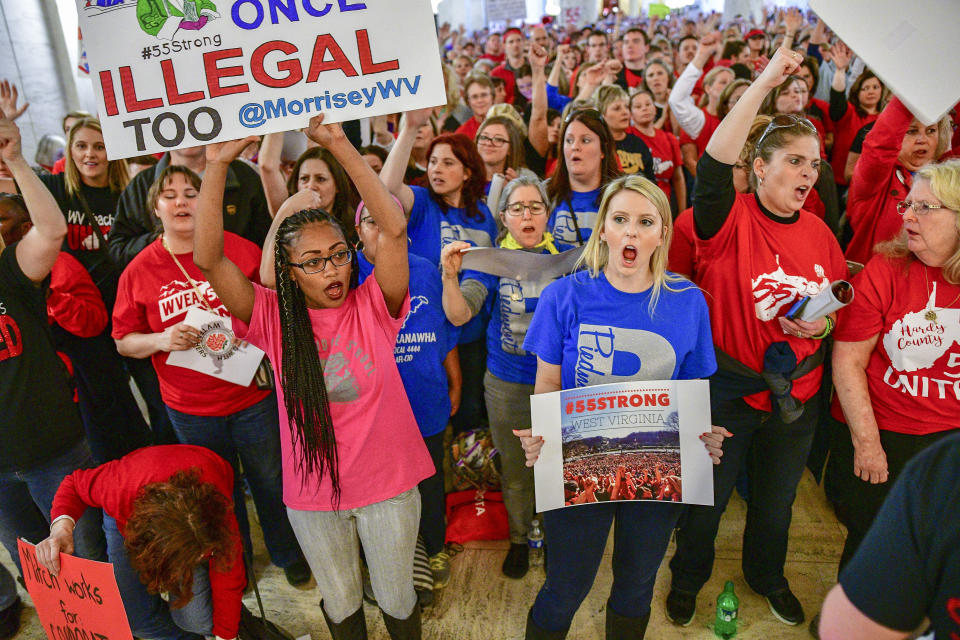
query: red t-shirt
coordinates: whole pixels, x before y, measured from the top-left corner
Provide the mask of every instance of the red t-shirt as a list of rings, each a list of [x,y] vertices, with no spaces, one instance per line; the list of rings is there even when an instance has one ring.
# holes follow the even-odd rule
[[[704,125],[697,137],[694,139],[682,129],[679,138],[679,145],[691,143],[695,144],[697,148],[697,156],[702,156],[710,139],[720,123],[719,117],[712,115],[702,108],[705,118]]]
[[[205,307],[158,238],[133,259],[121,275],[113,315],[112,337],[119,339],[131,333],[158,333],[183,321],[189,307]],[[158,352],[151,357],[159,378],[161,394],[165,403],[175,410],[197,416],[227,416],[247,408],[266,397],[271,392],[258,389],[254,384],[243,387],[186,368],[167,365],[168,352]],[[258,283],[261,251],[255,244],[233,233],[224,232],[224,253],[252,280]],[[176,256],[215,312],[224,317],[230,316],[213,289],[193,262],[192,252]]]
[[[773,220],[762,212],[754,194],[737,194],[732,208],[720,231],[708,240],[696,239],[697,267],[701,287],[709,293],[706,298],[710,308],[715,345],[756,372],[762,372],[764,355],[770,343],[787,341],[800,361],[813,354],[820,346],[820,341],[800,338],[784,333],[777,317],[785,315],[794,303],[804,296],[817,294],[835,280],[847,278],[847,266],[835,237],[826,225],[812,214],[802,210],[794,223],[783,223]],[[819,389],[822,371],[819,367],[810,373],[794,381],[791,394],[802,402],[809,400]],[[744,397],[747,403],[760,410],[770,411],[769,391]]]
[[[472,141],[473,141],[483,121],[477,120],[476,116],[472,116],[456,130],[455,133],[465,135]]]
[[[832,152],[831,163],[835,176],[835,181],[839,184],[847,186],[848,182],[844,179],[844,172],[849,151],[857,132],[864,126],[878,119],[879,114],[871,114],[861,117],[851,103],[847,105],[847,109],[843,117],[832,125],[835,133]]]
[[[960,307],[960,286],[948,284],[944,279],[941,268],[927,267],[918,260],[892,259],[876,254],[853,280],[855,295],[851,304],[841,310],[834,335],[836,340],[856,342],[879,336],[866,368],[868,387],[875,418],[880,429],[912,435],[922,435],[960,428]],[[834,410],[834,414],[842,420],[842,414]]]
[[[659,129],[655,129],[654,137],[647,136],[634,127],[630,127],[627,131],[639,137],[648,145],[652,155],[657,185],[663,190],[669,200],[672,190],[672,180],[675,171],[683,167],[679,141],[675,135]],[[684,202],[678,205],[683,206]]]
[[[668,270],[685,275],[697,283],[697,267],[696,238],[692,206],[680,213],[674,221],[672,238],[668,255]]]
[[[635,73],[628,68],[624,67],[624,75],[627,84],[629,88],[634,88],[641,85],[643,82],[642,69],[639,73]]]
[[[121,458],[92,469],[78,470],[65,477],[55,495],[50,515],[51,520],[66,514],[77,521],[88,507],[102,508],[105,513],[116,520],[118,529],[123,534],[133,509],[134,500],[142,487],[148,484],[167,481],[177,472],[197,469],[202,481],[210,483],[232,504],[234,471],[229,463],[207,448],[188,445],[166,445],[141,448]],[[222,638],[236,638],[239,626],[241,602],[246,581],[246,575],[238,526],[232,506],[227,512],[226,525],[234,534],[235,542],[231,568],[224,574],[211,563],[209,573],[213,610],[213,634]]]

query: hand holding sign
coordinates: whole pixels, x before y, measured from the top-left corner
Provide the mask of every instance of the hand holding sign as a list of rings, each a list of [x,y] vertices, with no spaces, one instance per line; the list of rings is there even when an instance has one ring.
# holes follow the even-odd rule
[[[329,149],[345,142],[350,144],[339,124],[324,124],[324,114],[319,114],[311,118],[309,125],[304,131],[308,138],[323,148]]]
[[[469,243],[462,241],[454,241],[444,247],[441,253],[441,265],[444,278],[456,278],[461,268],[463,260],[463,255],[462,251],[470,247]]]
[[[236,160],[245,148],[251,144],[259,140],[259,136],[248,136],[246,138],[218,143],[211,143],[206,145],[205,152],[206,159],[208,163],[215,163],[228,164]]]
[[[75,525],[71,520],[64,518],[56,522],[51,528],[50,536],[36,546],[36,558],[55,578],[60,572],[60,553],[73,554],[74,550],[73,530]]]

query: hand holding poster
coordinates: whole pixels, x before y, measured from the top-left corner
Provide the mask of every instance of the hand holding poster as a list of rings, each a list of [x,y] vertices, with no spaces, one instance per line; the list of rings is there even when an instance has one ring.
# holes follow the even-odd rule
[[[709,382],[702,380],[668,380],[620,383],[585,387],[531,396],[532,433],[543,437],[544,443],[534,468],[537,511],[543,511],[568,506],[611,500],[651,500],[713,505],[712,461],[699,438],[700,434],[710,431]]]
[[[443,104],[447,102],[430,0],[329,0],[76,0],[109,159],[115,159],[305,127],[313,115],[324,112],[328,123]]]
[[[24,581],[36,608],[39,619],[49,640],[63,640],[69,638],[92,640],[132,640],[132,635],[111,564],[91,561],[65,554],[60,554],[60,573],[55,576],[49,573],[45,567],[38,562],[34,545],[19,539],[17,540]]]

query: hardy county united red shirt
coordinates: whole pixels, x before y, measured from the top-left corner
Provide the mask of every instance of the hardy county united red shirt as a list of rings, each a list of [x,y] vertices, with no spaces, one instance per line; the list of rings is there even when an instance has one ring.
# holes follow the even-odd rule
[[[358,508],[394,497],[410,489],[434,473],[434,468],[407,397],[394,355],[397,337],[410,309],[410,297],[406,297],[397,319],[391,316],[375,277],[371,275],[357,288],[350,290],[344,303],[337,309],[307,309],[322,366],[335,435],[341,493],[339,505],[334,503],[332,484],[329,473],[307,475],[300,467],[302,452],[293,439],[281,383],[283,360],[278,295],[274,291],[255,285],[255,303],[248,328],[240,320],[233,320],[237,335],[264,350],[274,365],[280,420],[284,504],[293,509],[311,511],[328,511]]]
[[[835,336],[837,340],[855,342],[878,336],[878,341],[867,365],[867,381],[874,413],[879,428],[905,434],[920,435],[960,428],[960,307],[960,287],[945,282],[940,268],[930,268],[914,258],[908,261],[875,256],[854,280],[855,297],[852,303],[841,311]]]
[[[113,338],[119,339],[131,333],[158,333],[183,321],[189,307],[206,308],[158,238],[145,248],[126,268],[120,278],[117,299],[113,314]],[[198,416],[226,416],[251,406],[270,394],[253,385],[242,387],[186,368],[166,365],[168,353],[160,351],[151,357],[159,379],[163,401],[174,410]],[[258,280],[261,251],[257,246],[233,233],[224,232],[224,253],[252,280]],[[214,311],[224,317],[230,315],[192,260],[192,252],[176,256]]]
[[[726,353],[757,372],[762,372],[765,352],[771,343],[781,341],[789,343],[799,362],[816,351],[821,344],[818,340],[798,338],[784,333],[777,318],[786,314],[793,304],[802,297],[816,295],[834,280],[847,278],[847,267],[838,243],[826,225],[812,214],[802,210],[794,223],[782,223],[769,218],[761,211],[754,194],[737,194],[735,202],[721,230],[707,242],[697,237],[697,271],[710,308],[715,344]],[[822,371],[820,367],[794,382],[791,394],[803,403],[812,397],[820,385]],[[769,391],[745,397],[746,402],[757,409],[770,410]]]

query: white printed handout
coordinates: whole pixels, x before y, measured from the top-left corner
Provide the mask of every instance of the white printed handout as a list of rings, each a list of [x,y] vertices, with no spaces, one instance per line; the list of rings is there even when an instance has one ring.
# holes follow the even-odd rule
[[[264,355],[263,351],[248,343],[241,343],[231,350],[228,343],[232,338],[232,323],[230,317],[222,317],[197,307],[191,307],[182,322],[201,331],[200,345],[193,349],[170,352],[167,364],[193,370],[237,385],[249,386]]]
[[[463,257],[462,268],[472,270],[521,281],[557,278],[571,273],[583,250],[583,246],[564,251],[558,254],[540,254],[509,249],[486,247],[470,247],[462,250]]]
[[[699,436],[710,429],[709,382],[705,380],[661,381],[637,381],[584,387],[531,396],[532,432],[545,438],[540,457],[534,467],[537,511],[602,501],[637,500],[713,505],[713,464]]]
[[[431,2],[422,0],[75,0],[109,159],[116,159],[305,127],[313,115],[323,112],[330,123],[444,104],[446,96]]]

